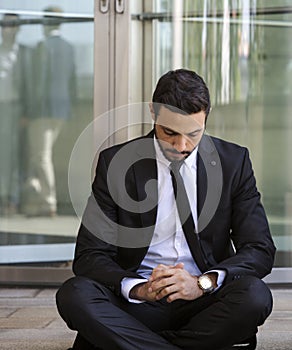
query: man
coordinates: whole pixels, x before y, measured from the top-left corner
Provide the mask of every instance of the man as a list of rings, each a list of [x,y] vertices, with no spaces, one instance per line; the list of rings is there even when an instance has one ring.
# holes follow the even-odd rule
[[[25,102],[26,93],[24,85],[27,83],[26,75],[28,48],[22,45],[17,42],[17,36],[19,32],[19,16],[12,13],[7,13],[3,15],[1,32],[0,57],[0,108],[1,112],[0,119],[0,175],[0,215],[6,216],[16,213],[19,203],[20,198],[19,177],[20,172],[19,165],[19,130],[20,122],[25,112],[26,100]]]
[[[69,119],[72,114],[72,108],[76,95],[74,51],[72,44],[61,37],[60,24],[60,19],[45,15],[44,32],[44,40],[38,43],[34,51],[34,68],[35,72],[34,76],[35,92],[32,103],[33,114],[28,127],[28,154],[29,158],[28,171],[28,178],[26,182],[23,212],[29,216],[55,216],[57,209],[57,202],[55,172],[53,160],[53,149],[56,142],[61,131],[65,121]],[[44,11],[48,13],[55,13],[60,15],[63,12],[61,8],[54,6],[49,6]]]
[[[272,299],[270,291],[261,280],[272,268],[275,250],[264,211],[256,185],[247,149],[203,134],[210,109],[209,91],[202,78],[192,71],[181,69],[168,72],[160,78],[154,92],[150,110],[155,123],[153,132],[146,136],[108,149],[100,153],[90,197],[78,235],[73,268],[76,276],[65,283],[57,293],[57,303],[59,312],[70,328],[79,331],[73,349],[149,349],[154,350],[173,349],[230,349],[232,345],[250,338],[254,339],[258,326],[265,321],[272,309]]]

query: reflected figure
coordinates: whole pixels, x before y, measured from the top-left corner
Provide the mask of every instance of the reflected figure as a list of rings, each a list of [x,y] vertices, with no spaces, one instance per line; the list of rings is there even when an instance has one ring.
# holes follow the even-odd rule
[[[18,19],[18,16],[13,14],[5,14],[2,19],[3,23],[1,30],[1,35],[2,41],[0,47],[0,108],[1,112],[0,117],[0,215],[10,215],[15,212],[19,203],[19,193],[18,142],[18,131],[21,109],[21,91],[20,78],[21,74],[20,57],[20,46],[16,41],[17,34],[20,28],[12,22]]]
[[[29,158],[28,173],[28,178],[25,190],[25,203],[22,211],[27,215],[32,216],[44,215],[47,216],[54,216],[57,211],[57,204],[55,178],[53,159],[53,148],[64,123],[71,116],[71,107],[75,97],[75,69],[73,46],[61,37],[60,28],[60,22],[57,17],[45,17],[44,30],[44,40],[37,45],[34,52],[34,81],[35,91],[32,103],[32,114],[28,129],[28,154]],[[44,10],[49,12],[62,13],[61,9],[57,7],[49,7]]]

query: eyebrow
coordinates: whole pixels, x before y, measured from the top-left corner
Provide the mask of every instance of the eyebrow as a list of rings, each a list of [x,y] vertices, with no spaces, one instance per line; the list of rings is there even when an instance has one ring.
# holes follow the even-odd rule
[[[160,126],[166,131],[167,131],[177,134],[183,134],[181,133],[180,133],[170,128],[164,126]],[[186,135],[187,135],[199,132],[204,128],[201,127],[193,131],[186,133]]]

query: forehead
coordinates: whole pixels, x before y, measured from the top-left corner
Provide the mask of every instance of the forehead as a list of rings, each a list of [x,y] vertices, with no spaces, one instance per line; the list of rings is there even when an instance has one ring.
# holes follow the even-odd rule
[[[172,111],[163,106],[159,109],[159,113],[156,120],[156,124],[163,127],[168,128],[178,133],[182,134],[186,134],[191,133],[199,129],[204,128],[206,115],[204,111],[199,111],[201,112],[186,115],[182,113]]]

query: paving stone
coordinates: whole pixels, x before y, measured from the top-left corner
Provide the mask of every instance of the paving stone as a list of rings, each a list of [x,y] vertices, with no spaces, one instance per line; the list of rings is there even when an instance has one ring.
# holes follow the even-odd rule
[[[46,328],[47,329],[54,329],[67,328],[66,324],[65,323],[61,318],[62,317],[59,317],[53,320],[52,321]]]
[[[269,320],[271,320],[275,321],[279,319],[280,320],[292,320],[292,311],[280,311],[276,310],[278,311],[273,311],[271,315],[269,316]]]
[[[32,342],[31,341],[15,340],[7,342],[1,340],[1,350],[55,350],[65,350],[72,346],[72,341],[64,340],[59,340],[57,341],[52,339],[47,341],[36,340]]]
[[[52,320],[45,317],[43,318],[25,318],[27,319],[12,317],[7,317],[9,318],[4,318],[0,319],[0,329],[10,328],[11,329],[32,329],[45,328]]]
[[[56,343],[62,340],[72,342],[75,338],[76,332],[72,331],[67,328],[65,324],[58,329],[50,329],[46,328],[42,329],[33,329],[35,328],[27,329],[20,328],[2,329],[0,327],[1,350],[2,350],[2,341],[7,343],[11,341],[32,341],[31,345],[36,341],[55,341]],[[16,350],[18,349],[13,349]]]
[[[14,287],[16,288],[0,288],[0,302],[1,304],[1,299],[12,298],[20,298],[35,297],[40,291],[39,289],[29,288],[20,288]]]
[[[263,330],[259,332],[258,337],[258,343],[257,350],[291,350],[292,348],[292,330],[289,332],[277,332]]]
[[[288,311],[288,310],[292,311],[292,290],[290,289],[284,289],[282,290],[273,290],[272,292],[274,300],[274,310],[279,310]]]
[[[0,306],[0,318],[8,317],[12,315],[17,309],[13,308],[1,308]]]
[[[279,319],[275,321],[269,319],[265,322],[264,327],[265,331],[272,331],[291,332],[292,335],[292,320],[286,319]],[[291,343],[291,348],[290,350],[292,349],[292,345]]]
[[[65,328],[55,329],[48,329],[18,329],[0,330],[0,334],[1,342],[0,349],[4,350],[65,350],[72,346],[76,335],[76,333]]]
[[[40,290],[38,294],[37,293],[36,298],[49,298],[53,300],[55,300],[55,296],[58,289],[56,288],[48,288],[46,289]]]
[[[17,307],[15,308],[34,306],[39,306],[40,304],[43,306],[50,306],[55,307],[56,303],[54,299],[49,298],[45,299],[46,298],[41,299],[37,298],[0,298],[0,308],[5,306],[6,307]]]
[[[55,318],[59,317],[56,307],[24,307],[26,308],[21,308],[11,315],[10,318],[20,318],[24,319],[31,318]]]

